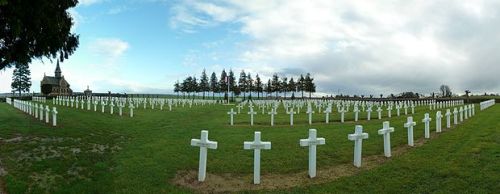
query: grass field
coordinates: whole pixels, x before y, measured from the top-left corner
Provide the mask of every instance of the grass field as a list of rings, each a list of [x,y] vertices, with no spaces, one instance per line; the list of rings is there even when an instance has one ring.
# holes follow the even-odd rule
[[[241,192],[346,193],[454,193],[497,193],[500,189],[500,106],[496,105],[482,112],[476,107],[476,116],[438,135],[435,134],[435,111],[429,111],[427,107],[417,107],[414,119],[417,123],[415,130],[415,138],[421,144],[413,149],[406,146],[407,134],[403,124],[406,120],[406,116],[395,117],[395,109],[392,118],[376,119],[376,112],[372,112],[372,121],[366,121],[366,114],[360,114],[361,124],[370,137],[363,142],[364,166],[360,169],[352,168],[353,144],[346,136],[354,131],[354,122],[338,123],[339,117],[336,113],[332,116],[333,123],[325,124],[323,114],[314,116],[315,123],[310,127],[307,123],[307,116],[303,112],[295,117],[295,126],[289,127],[289,116],[280,112],[276,118],[276,127],[269,126],[269,115],[257,114],[254,126],[249,126],[249,117],[246,109],[236,116],[235,126],[228,126],[229,116],[225,113],[233,106],[213,105],[193,107],[174,107],[173,112],[138,108],[134,112],[134,118],[117,116],[115,108],[115,115],[65,107],[58,107],[58,128],[51,127],[2,102],[0,108],[0,136],[2,140],[0,146],[1,172],[6,171],[1,179],[4,190],[9,193],[184,193],[199,192],[198,188],[221,189],[238,180],[242,182],[244,190],[228,190]],[[218,150],[208,150],[207,182],[200,184],[192,182],[190,187],[178,186],[177,177],[187,176],[188,180],[195,179],[192,172],[197,170],[199,149],[189,145],[190,139],[199,138],[201,129],[209,130],[209,139],[219,142]],[[318,178],[312,180],[304,176],[307,169],[307,149],[299,146],[299,140],[308,137],[308,128],[317,128],[319,137],[326,137],[326,145],[318,146]],[[253,151],[243,150],[243,141],[253,140],[253,131],[262,131],[262,140],[272,142],[272,149],[262,151],[261,172],[263,176],[261,186],[252,186]],[[386,119],[397,129],[391,134],[392,148],[401,152],[390,159],[383,158],[383,138],[376,133]],[[433,137],[429,140],[423,140],[423,125],[421,121],[425,112],[430,112],[433,119],[431,126]],[[289,187],[279,181],[280,176],[285,181],[289,177],[298,177]],[[348,113],[345,120],[353,120],[353,114]],[[217,182],[213,180],[221,177],[229,180]],[[443,118],[443,130],[446,122]]]

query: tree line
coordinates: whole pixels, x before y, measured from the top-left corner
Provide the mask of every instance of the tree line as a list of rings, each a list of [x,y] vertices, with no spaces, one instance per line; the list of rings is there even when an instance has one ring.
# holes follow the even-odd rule
[[[231,94],[231,98],[243,95],[243,99],[252,98],[252,94],[257,94],[258,99],[266,93],[268,97],[274,95],[277,99],[281,93],[286,99],[287,93],[291,94],[291,98],[295,98],[295,93],[300,91],[302,99],[304,97],[304,93],[309,93],[309,99],[316,90],[316,86],[314,82],[314,78],[308,73],[304,75],[301,74],[296,80],[292,77],[280,76],[276,73],[266,81],[261,79],[261,78],[257,73],[254,79],[251,73],[247,73],[243,70],[240,72],[238,80],[231,69],[228,73],[223,69],[219,77],[213,71],[209,78],[205,70],[203,70],[200,77],[192,76],[188,76],[181,82],[177,81],[174,85],[174,92],[179,96],[182,92],[184,99],[187,93],[188,98],[202,92],[203,99],[205,99],[206,95],[211,93],[213,99],[217,93],[217,96],[224,94],[224,99],[227,99]]]

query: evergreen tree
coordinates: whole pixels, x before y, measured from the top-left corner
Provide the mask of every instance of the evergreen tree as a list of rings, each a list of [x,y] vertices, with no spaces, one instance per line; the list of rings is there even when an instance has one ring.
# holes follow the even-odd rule
[[[266,87],[267,96],[269,96],[273,91],[271,79],[268,79],[268,81]]]
[[[258,97],[259,99],[260,97],[260,93],[263,92],[263,84],[258,74],[256,75],[255,88],[256,93],[257,91]]]
[[[71,27],[75,24],[69,11],[77,5],[78,1],[74,0],[40,1],[4,0],[0,0],[0,70],[13,65],[25,64],[27,67],[33,58],[45,58],[54,59],[58,58],[62,61],[70,56],[75,51],[78,46],[78,35],[71,32]]]
[[[178,80],[177,80],[174,85],[174,91],[177,95],[177,99],[179,97],[179,93],[181,90],[181,86]]]
[[[200,92],[200,89],[196,76],[194,76],[191,83],[191,89],[193,93],[194,91],[193,98],[194,99],[197,95],[197,93]]]
[[[305,82],[305,80],[302,74],[301,74],[299,79],[298,82],[297,87],[298,89],[301,93],[302,99],[304,98]]]
[[[230,85],[229,85],[231,89],[232,92],[232,96],[231,100],[234,100],[234,96],[236,91],[238,87],[235,80],[234,72],[230,69],[229,74],[228,81]]]
[[[224,93],[224,99],[227,100],[227,94],[228,96],[227,92],[228,84],[226,80],[227,78],[227,74],[225,70],[224,69],[221,73],[219,84],[220,87],[220,91]]]
[[[188,76],[184,81],[183,79],[182,87],[181,87],[183,94],[183,98],[185,98],[185,93],[189,94],[188,95],[188,99],[190,97],[192,77],[190,76]]]
[[[307,92],[309,92],[309,98],[311,98],[312,93],[316,92],[316,87],[313,81],[314,80],[310,75],[310,73],[307,73],[305,79],[304,78],[305,90]]]
[[[289,87],[288,89],[288,81],[287,77],[282,77],[282,82],[281,80],[280,88],[281,92],[285,93],[284,94],[284,98],[286,99],[287,95],[286,95],[288,91]]]
[[[252,95],[252,91],[253,93],[255,89],[254,88],[254,82],[253,84],[254,80],[253,80],[251,75],[249,72],[247,75],[247,80],[246,84],[247,86],[247,90],[249,93],[249,99],[251,99]]]
[[[277,74],[273,74],[271,84],[272,88],[272,92],[275,92],[276,94],[276,98],[278,98],[278,94],[280,90],[280,85],[279,76]]]
[[[26,64],[16,64],[16,67],[13,72],[12,82],[11,86],[13,90],[11,91],[15,92],[19,92],[20,97],[22,92],[30,92],[31,82],[29,66]]]
[[[218,86],[218,82],[217,77],[215,72],[214,71],[211,75],[210,80],[210,89],[212,92],[212,99],[214,99],[215,93],[219,91]]]
[[[247,82],[246,74],[244,70],[242,70],[240,74],[238,84],[241,91],[241,93],[242,91],[244,96],[243,98],[245,101],[246,97],[246,90],[247,92],[246,88]]]
[[[296,91],[296,84],[293,78],[294,77],[290,78],[290,80],[288,84],[288,91],[292,92],[292,96],[294,96],[294,94]]]
[[[200,78],[200,91],[203,92],[203,99],[205,99],[205,92],[206,92],[210,91],[210,87],[208,77],[206,73],[206,72],[205,68],[202,72],[202,74]]]

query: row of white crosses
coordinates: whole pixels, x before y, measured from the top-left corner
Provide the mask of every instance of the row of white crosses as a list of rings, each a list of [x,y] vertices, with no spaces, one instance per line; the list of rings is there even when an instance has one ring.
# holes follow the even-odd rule
[[[453,100],[451,101],[442,101],[438,102],[434,101],[434,102],[428,104],[429,106],[429,110],[433,110],[446,108],[455,106],[464,105],[464,100]]]
[[[34,96],[32,97],[32,101],[41,102],[42,103],[46,103],[46,97]]]
[[[109,105],[109,113],[114,115],[114,107],[117,106],[118,108],[118,115],[121,116],[123,115],[123,108],[125,108],[126,100],[123,98],[117,98],[97,97],[75,97],[59,96],[53,99],[53,104],[57,105],[74,107],[76,109],[84,109],[86,103],[86,108],[89,112],[92,104],[94,112],[97,112],[97,107],[100,103],[102,113],[105,113],[105,107]],[[133,104],[129,104],[130,113],[130,117],[133,117],[133,110],[134,108]]]
[[[495,99],[490,99],[492,100],[488,100],[486,101],[480,102],[480,109],[481,111],[494,105],[495,105]]]
[[[34,102],[20,100],[14,99],[13,103],[12,105],[16,108],[38,119],[43,122],[45,121],[45,123],[49,123],[49,116],[51,112],[52,114],[52,126],[57,126],[57,115],[58,113],[55,106],[54,108],[53,106],[52,111],[47,104],[44,108],[43,104],[38,104]]]
[[[202,130],[200,139],[191,139],[191,146],[200,147],[198,181],[202,182],[206,179],[207,156],[207,149],[217,149],[218,143],[215,141],[208,140],[208,131]],[[308,138],[299,140],[299,145],[302,147],[309,147],[308,166],[308,174],[310,178],[316,177],[316,156],[317,152],[316,149],[318,145],[324,145],[326,142],[325,138],[317,138],[317,129],[310,129]],[[260,151],[263,149],[271,149],[271,142],[265,142],[261,140],[261,132],[257,131],[255,133],[254,141],[244,141],[244,149],[254,150],[254,184],[260,184]],[[354,134],[349,134],[347,139],[354,141],[354,166],[361,167],[362,145],[363,139],[368,139],[368,134],[363,132],[363,127],[360,125],[356,125]],[[390,133],[394,132],[394,128],[389,127],[389,123],[387,120],[383,125],[383,129],[379,130],[379,134],[383,135],[384,139],[384,153],[386,157],[391,157],[390,148]]]
[[[7,97],[6,99],[6,103],[10,105],[12,105],[12,99]]]
[[[217,149],[218,142],[208,140],[208,131],[202,130],[200,139],[191,139],[191,145],[193,146],[200,147],[199,169],[198,176],[198,181],[203,182],[206,177],[207,155],[207,149]],[[317,145],[324,145],[326,140],[323,138],[317,138],[317,129],[310,129],[308,139],[299,139],[299,145],[303,147],[309,147],[308,175],[312,178],[316,177],[316,151]],[[265,142],[261,140],[261,132],[257,131],[255,133],[254,141],[244,141],[244,149],[254,150],[254,184],[260,184],[260,151],[263,149],[271,149],[271,142]],[[360,168],[362,164],[362,142],[369,137],[368,133],[364,133],[362,125],[356,125],[354,134],[348,134],[348,139],[354,142],[353,165]],[[383,124],[383,128],[378,130],[378,134],[383,136],[384,144],[384,157],[392,157],[391,153],[390,134],[395,131],[393,127],[390,127],[389,121],[385,121]],[[413,121],[413,117],[408,117],[404,127],[408,129],[408,146],[414,146],[413,130],[417,123]],[[474,105],[466,105],[460,108],[460,114],[464,114],[466,119],[474,115]],[[425,124],[425,138],[430,138],[429,122],[433,119],[429,118],[429,113],[425,113],[423,121]],[[436,111],[436,132],[441,133],[441,120],[443,117],[440,111]],[[446,114],[446,128],[451,128],[450,109],[447,109]],[[454,114],[455,124],[457,124],[456,119],[457,110],[455,107]],[[231,116],[237,113],[231,110]]]
[[[470,105],[465,105],[459,108],[460,109],[455,108],[452,114],[451,109],[447,109],[445,114],[443,116],[441,111],[437,111],[435,116],[436,130],[437,134],[442,132],[442,118],[446,116],[446,128],[451,128],[451,115],[453,114],[453,120],[454,125],[458,125],[460,117],[460,122],[463,122],[464,118],[467,119],[475,115],[475,109],[474,104],[468,104]],[[413,121],[413,117],[408,117],[407,122],[403,125],[408,131],[408,146],[414,146],[413,128],[417,123]],[[424,124],[424,138],[430,138],[430,123],[432,120],[429,115],[429,113],[425,113],[422,121]]]
[[[283,103],[284,109],[286,110],[286,114],[290,114],[290,125],[293,126],[294,122],[294,115],[299,113],[294,111],[294,107],[287,103]],[[234,116],[241,113],[241,110],[247,102],[240,103],[236,107],[238,108],[238,112],[236,112],[232,109],[226,114],[230,115],[230,124],[233,125],[234,123]],[[402,105],[405,109],[405,115],[408,114],[407,108],[411,107],[411,113],[414,114],[415,112],[415,103],[411,102],[409,106],[404,103],[400,106],[397,102],[396,107],[398,115],[399,117],[399,110]],[[340,122],[343,123],[344,122],[345,114],[348,110],[349,106],[338,105],[338,111],[340,115]],[[275,110],[279,107],[275,102],[271,107],[271,111],[267,113],[271,116],[271,126],[274,126],[274,116],[279,113]],[[259,114],[252,108],[254,107],[251,101],[248,106],[250,110],[247,114],[250,115],[250,125],[253,126],[254,122],[254,115]],[[312,116],[315,112],[311,105],[313,103],[307,103],[307,109],[306,113],[308,116],[308,121],[311,126],[312,123]],[[332,107],[329,103],[326,108],[323,112],[325,115],[325,123],[329,123],[330,117],[331,112],[332,114]],[[354,119],[356,122],[358,121],[360,109],[359,109],[357,104],[355,103],[353,113],[354,111]],[[372,104],[367,103],[367,110],[366,108],[367,116],[367,120],[371,120]],[[382,119],[382,113],[383,109],[379,105],[376,111],[377,111],[377,116],[379,120]],[[388,117],[391,118],[392,104],[389,104],[387,109],[388,111]],[[258,105],[263,110],[263,114],[266,107],[265,103]],[[301,105],[295,107],[298,109],[302,106]],[[341,104],[340,102],[337,104]],[[321,109],[318,110],[321,111]]]

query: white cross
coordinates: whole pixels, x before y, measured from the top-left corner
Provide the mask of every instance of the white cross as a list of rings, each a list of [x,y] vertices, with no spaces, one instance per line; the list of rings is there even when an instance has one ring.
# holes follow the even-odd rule
[[[233,123],[234,115],[237,113],[233,111],[233,109],[232,107],[230,112],[228,112],[226,113],[230,115],[230,124],[231,126],[235,123]]]
[[[113,102],[111,102],[110,105],[110,114],[113,114],[114,109],[114,105],[115,106]]]
[[[457,108],[454,108],[453,114],[454,124],[455,125],[459,124],[458,123],[458,118],[457,114],[458,114]]]
[[[129,105],[130,111],[130,117],[133,117],[134,113],[133,111],[134,109],[134,105],[132,104]]]
[[[424,128],[425,138],[430,138],[429,125],[429,124],[432,119],[430,118],[428,113],[425,113],[424,115],[424,119],[421,121],[424,122]]]
[[[241,103],[237,105],[238,110],[238,114],[242,113],[241,112],[242,104]]]
[[[311,179],[312,178],[316,177],[316,156],[317,150],[316,152],[317,145],[324,145],[325,143],[325,138],[317,138],[317,130],[315,129],[309,129],[309,137],[306,139],[300,139],[299,144],[303,147],[309,147],[309,160],[308,165],[309,163],[309,169],[308,173]]]
[[[49,117],[50,109],[48,105],[46,105],[45,110],[46,111],[45,114],[45,122],[48,123],[49,123]]]
[[[392,110],[392,106],[388,106],[387,110],[388,112],[388,117],[391,118],[392,116],[391,112]]]
[[[295,112],[294,111],[292,107],[291,110],[288,112],[286,113],[290,115],[290,126],[293,126],[293,120]]]
[[[118,104],[119,112],[119,116],[122,116],[122,110],[124,106],[122,103],[120,103]]]
[[[267,113],[270,115],[271,115],[271,126],[274,126],[274,115],[276,115],[277,114],[276,109],[277,108],[271,108],[271,111]]]
[[[380,121],[381,117],[381,114],[382,110],[379,106],[377,110],[378,114],[378,118]]]
[[[255,115],[258,113],[254,111],[252,107],[250,107],[250,110],[247,114],[251,115],[250,116],[251,122],[251,126],[253,126],[254,122],[254,115]]]
[[[446,127],[449,128],[451,127],[451,120],[450,118],[451,114],[450,109],[447,109],[446,114],[445,112],[446,120]]]
[[[56,107],[53,107],[52,114],[53,114],[52,119],[53,117],[53,126],[55,127],[57,124],[57,117],[58,111],[57,113]]]
[[[343,106],[339,111],[339,112],[341,116],[341,123],[345,122],[344,121],[344,116],[346,111]]]
[[[315,112],[311,109],[313,108],[308,107],[308,109],[306,113],[308,114],[309,125],[313,124],[312,123],[312,114]]]
[[[354,117],[355,115],[355,120],[357,123],[358,119],[358,114],[360,111],[357,106],[355,106],[353,112],[355,113]]]
[[[398,105],[396,105],[397,115],[399,118],[400,114],[400,108],[402,108]]]
[[[38,105],[36,104],[34,104],[34,110],[35,118],[38,118]]]
[[[327,109],[323,112],[327,115],[324,116],[326,116],[325,120],[326,119],[325,123],[329,123],[329,115],[331,112],[331,107],[327,107],[329,108],[325,108]]]
[[[202,182],[205,180],[206,174],[207,154],[207,148],[212,149],[217,149],[217,142],[208,140],[208,131],[202,129],[201,134],[201,138],[199,139],[191,139],[191,146],[193,146],[200,147],[199,164],[198,181]]]
[[[105,110],[105,106],[104,101],[101,101],[101,106],[102,112],[103,114]]]
[[[413,122],[413,118],[412,117],[408,117],[407,119],[407,123],[404,123],[404,127],[407,128],[408,132],[408,145],[410,146],[414,146],[413,130],[413,126],[417,125],[416,124],[416,122]]]
[[[460,118],[460,122],[463,122],[463,111],[464,113],[463,107],[460,107],[459,112]]]
[[[442,117],[441,111],[437,111],[436,114],[436,132],[440,133],[442,130],[441,131],[442,126],[441,121],[443,120],[441,120],[443,116]]]
[[[354,141],[355,144],[354,149],[354,166],[359,167],[361,167],[361,163],[362,147],[362,143],[363,139],[367,139],[368,137],[368,133],[363,133],[363,127],[360,125],[356,125],[355,128],[355,133],[353,134],[349,134],[348,137],[349,140]]]
[[[385,121],[384,123],[383,121],[383,128],[378,130],[378,134],[383,135],[384,143],[384,155],[387,157],[391,157],[391,153],[390,138],[390,133],[394,132],[394,128],[392,127],[390,127],[390,125],[389,121]]]
[[[39,112],[40,110],[39,114],[40,112],[39,117],[40,121],[43,121],[44,115],[43,117],[44,113],[44,108],[42,104],[39,104]]]
[[[244,149],[248,150],[249,149],[253,149],[254,151],[254,184],[260,184],[260,153],[261,149],[271,149],[271,142],[265,142],[261,141],[261,132],[257,131],[256,131],[254,135],[254,141],[252,142],[245,141],[244,144]]]
[[[370,107],[372,106],[368,107],[367,111],[366,109],[367,115],[367,120],[369,121],[371,118],[372,107]]]

